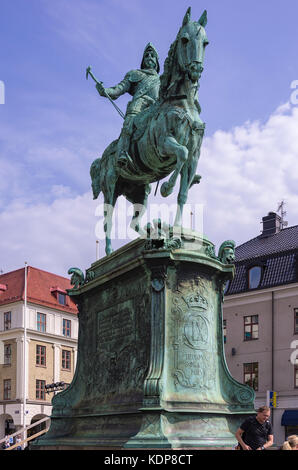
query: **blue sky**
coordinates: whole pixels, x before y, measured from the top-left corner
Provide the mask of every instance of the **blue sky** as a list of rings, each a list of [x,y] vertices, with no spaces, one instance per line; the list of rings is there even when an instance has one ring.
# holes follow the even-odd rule
[[[297,176],[298,140],[298,107],[290,101],[292,81],[298,80],[298,30],[297,26],[298,4],[296,0],[264,0],[260,1],[208,0],[198,2],[161,0],[1,0],[0,11],[0,79],[5,85],[5,104],[0,106],[0,269],[7,271],[17,268],[27,261],[32,265],[65,275],[68,267],[75,264],[85,269],[95,259],[95,203],[91,198],[89,171],[90,164],[120,132],[121,120],[108,101],[98,96],[92,81],[85,78],[86,66],[91,65],[95,74],[107,87],[116,84],[128,70],[139,67],[144,47],[151,40],[159,51],[161,70],[171,43],[175,38],[187,7],[192,6],[192,17],[197,20],[206,7],[208,14],[207,32],[210,43],[205,54],[205,69],[201,79],[199,99],[206,130],[198,171],[203,177],[202,183],[191,192],[190,201],[204,204],[204,231],[216,245],[229,237],[240,243],[259,234],[261,217],[271,210],[276,210],[278,201],[285,199],[289,226],[298,224]],[[122,96],[117,103],[124,111],[128,98]]]

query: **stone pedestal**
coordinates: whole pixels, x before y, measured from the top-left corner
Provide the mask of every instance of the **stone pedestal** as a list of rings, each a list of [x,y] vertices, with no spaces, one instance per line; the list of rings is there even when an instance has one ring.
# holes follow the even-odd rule
[[[249,415],[254,413],[254,393],[251,388],[234,380],[228,371],[224,354],[222,324],[222,309],[223,289],[225,282],[233,277],[234,266],[226,263],[223,257],[215,255],[213,243],[188,230],[181,238],[149,241],[139,239],[126,245],[109,256],[94,263],[86,272],[86,281],[70,292],[79,307],[79,335],[77,369],[73,380],[68,389],[54,396],[50,430],[34,444],[36,449],[67,449],[172,448],[209,447],[216,448],[231,447],[235,442],[234,432],[241,422]]]

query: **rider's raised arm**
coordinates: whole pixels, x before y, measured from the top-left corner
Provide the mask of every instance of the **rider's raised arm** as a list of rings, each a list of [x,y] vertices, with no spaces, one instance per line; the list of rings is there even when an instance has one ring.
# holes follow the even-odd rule
[[[128,74],[130,73],[126,74],[123,80],[119,83],[113,87],[107,88],[105,88],[105,92],[113,99],[117,99],[120,96],[126,93],[130,93],[132,84],[130,80],[130,75]]]

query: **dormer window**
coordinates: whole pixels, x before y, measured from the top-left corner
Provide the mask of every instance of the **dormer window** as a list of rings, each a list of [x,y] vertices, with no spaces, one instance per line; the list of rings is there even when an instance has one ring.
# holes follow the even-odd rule
[[[254,289],[258,287],[259,287],[261,281],[262,271],[262,267],[260,266],[254,266],[248,269],[248,288],[250,289]]]
[[[67,304],[67,292],[64,290],[58,287],[52,287],[51,289],[51,293],[55,296],[60,305],[66,306]]]
[[[59,304],[64,305],[66,305],[66,294],[59,292],[58,293],[58,300]]]

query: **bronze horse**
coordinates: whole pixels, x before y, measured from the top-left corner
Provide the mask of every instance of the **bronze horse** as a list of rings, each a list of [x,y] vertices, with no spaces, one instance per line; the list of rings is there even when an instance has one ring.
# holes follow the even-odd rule
[[[180,182],[177,209],[174,225],[181,225],[183,207],[186,202],[189,190],[192,185],[200,182],[200,176],[196,172],[205,125],[200,118],[200,107],[196,96],[203,67],[205,47],[208,43],[205,28],[207,21],[206,10],[198,21],[190,21],[190,7],[186,13],[181,27],[175,40],[172,44],[164,64],[164,71],[162,75],[159,96],[158,100],[146,110],[135,117],[134,125],[136,129],[130,143],[129,153],[132,161],[125,167],[120,167],[116,162],[117,140],[112,142],[106,149],[101,158],[96,159],[91,166],[90,171],[94,200],[102,190],[104,197],[104,227],[106,239],[106,255],[112,252],[111,240],[112,218],[114,207],[119,196],[124,195],[128,201],[134,205],[134,212],[131,225],[138,233],[142,234],[140,221],[146,209],[148,196],[151,190],[150,183],[158,181],[170,175],[169,179],[161,185],[161,195],[165,197],[171,194],[180,174]]]

